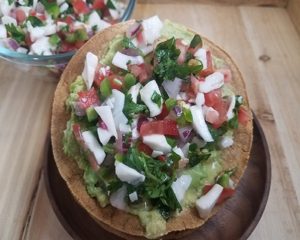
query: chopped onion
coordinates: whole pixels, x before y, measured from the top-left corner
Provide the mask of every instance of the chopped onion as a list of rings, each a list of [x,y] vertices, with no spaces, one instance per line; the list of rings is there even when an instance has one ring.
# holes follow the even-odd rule
[[[175,106],[173,109],[173,110],[178,118],[179,117],[182,115],[182,108],[179,106]]]
[[[75,115],[80,116],[84,116],[86,113],[85,109],[83,109],[80,103],[81,102],[76,102],[73,104]]]
[[[185,126],[187,127],[183,127],[178,129],[180,138],[183,143],[185,143],[189,141],[189,140],[192,136],[192,132],[193,128],[190,126]]]
[[[169,97],[174,98],[179,94],[181,87],[182,83],[182,79],[176,77],[174,80],[164,80],[162,84],[162,85],[167,93]]]
[[[36,12],[42,14],[43,14],[45,10],[44,5],[40,2],[39,1],[36,5]]]
[[[8,47],[15,51],[21,46],[17,43],[17,41],[11,38],[9,38],[8,40],[7,38],[7,43]]]
[[[134,57],[139,56],[139,50],[134,48],[126,48],[128,49],[123,49],[121,52],[126,55]]]
[[[130,26],[126,32],[126,36],[129,38],[132,38],[137,34],[141,27],[141,24],[136,22],[134,24]]]

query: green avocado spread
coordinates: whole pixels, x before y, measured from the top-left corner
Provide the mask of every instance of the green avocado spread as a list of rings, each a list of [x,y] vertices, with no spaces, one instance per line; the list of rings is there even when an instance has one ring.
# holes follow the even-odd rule
[[[110,193],[120,188],[122,185],[115,175],[114,170],[111,166],[104,164],[96,171],[91,167],[88,161],[88,153],[82,149],[73,134],[72,127],[75,123],[80,123],[81,129],[89,130],[96,136],[97,132],[95,126],[89,122],[86,116],[77,116],[75,113],[75,104],[78,100],[78,93],[82,91],[86,91],[86,86],[82,77],[78,76],[74,82],[70,85],[70,94],[66,101],[66,107],[68,111],[71,111],[71,115],[64,132],[63,143],[63,149],[66,154],[75,160],[83,171],[83,178],[88,194],[99,202],[101,207],[105,207],[110,204]],[[184,198],[179,206],[177,200],[174,204],[175,213],[179,213],[181,209],[195,207],[195,202],[202,194],[203,187],[207,184],[214,184],[217,176],[223,171],[222,166],[222,162],[219,149],[213,149],[205,160],[196,163],[192,166],[176,172],[177,176],[188,175],[193,179],[185,194]],[[174,216],[174,212],[165,211],[164,206],[166,200],[162,200],[156,207],[152,206],[147,199],[143,199],[135,204],[128,204],[127,211],[130,213],[138,216],[142,225],[145,229],[145,237],[152,239],[158,238],[166,232],[167,218]],[[163,37],[169,38],[173,37],[183,39],[188,45],[192,41],[194,34],[190,32],[184,27],[166,20],[161,31]],[[131,151],[131,156],[124,160],[124,156],[117,157],[119,161],[131,166],[136,159],[135,158],[142,159],[144,165],[140,167],[147,177],[152,176],[154,180],[159,179],[163,179],[163,176],[155,175],[154,177],[151,168],[152,160],[143,155]],[[112,60],[116,52],[122,48],[123,40],[123,36],[119,35],[110,42],[105,54],[100,59],[100,63],[106,65],[111,65]],[[107,154],[113,153],[113,160],[115,152],[111,149],[113,144],[109,143],[103,146],[104,152]],[[155,191],[155,187],[151,188],[151,183],[146,183],[146,188],[152,189],[146,194],[160,196],[161,193]],[[228,87],[223,87],[223,96],[228,96],[233,94],[232,90]],[[131,190],[134,186],[126,184],[128,193],[135,191],[139,193],[140,189]],[[219,130],[213,130],[212,135],[217,136],[221,134]],[[222,60],[218,59],[214,59],[219,65]],[[165,186],[170,188],[171,179]],[[177,161],[176,153],[172,161]],[[190,118],[186,117],[185,121],[188,122]],[[131,101],[129,106],[134,104]],[[141,105],[136,106],[142,109]],[[156,95],[152,95],[154,100]]]

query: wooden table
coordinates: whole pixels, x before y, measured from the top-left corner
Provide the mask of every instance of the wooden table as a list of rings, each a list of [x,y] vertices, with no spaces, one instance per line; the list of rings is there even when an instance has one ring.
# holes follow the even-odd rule
[[[300,113],[300,39],[288,13],[284,8],[237,6],[203,5],[193,1],[186,5],[181,1],[167,1],[161,4],[157,1],[143,1],[137,5],[133,15],[137,19],[157,14],[163,18],[168,18],[187,25],[215,42],[225,49],[238,64],[245,79],[251,105],[263,128],[270,148],[272,164],[272,182],[269,200],[261,221],[249,239],[300,239],[300,209],[299,205],[300,193],[300,129],[299,125]],[[48,200],[42,175],[42,169],[45,143],[48,137],[52,98],[56,83],[55,77],[37,69],[20,70],[13,64],[0,60],[0,147],[1,151],[0,162],[0,239],[72,239],[63,228],[56,217]]]

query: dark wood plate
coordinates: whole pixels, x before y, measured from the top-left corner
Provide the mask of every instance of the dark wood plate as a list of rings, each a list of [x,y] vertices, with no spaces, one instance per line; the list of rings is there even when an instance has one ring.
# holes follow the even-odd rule
[[[222,240],[247,239],[256,226],[260,219],[265,208],[269,194],[271,178],[271,165],[269,152],[263,131],[256,118],[254,121],[254,132],[253,143],[249,163],[244,175],[237,187],[235,195],[227,201],[223,208],[200,228],[181,239],[198,240],[211,240],[215,239]],[[99,239],[108,240],[122,239],[106,231],[97,224],[79,204],[74,200],[65,183],[59,174],[53,158],[51,145],[48,151],[46,166],[44,171],[47,190],[50,201],[57,216],[63,226],[74,239],[92,240]]]

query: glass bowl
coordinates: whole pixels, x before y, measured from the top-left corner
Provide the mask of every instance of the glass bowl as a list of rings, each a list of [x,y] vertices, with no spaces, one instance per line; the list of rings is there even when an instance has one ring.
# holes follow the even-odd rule
[[[56,54],[47,56],[37,55],[30,55],[22,53],[19,53],[3,47],[0,47],[0,57],[11,62],[23,65],[24,64],[31,66],[37,66],[54,67],[59,69],[64,67],[75,53],[75,51],[71,51],[66,53]],[[135,4],[136,0],[123,0],[124,4],[127,5],[123,15],[120,19],[120,21],[125,21],[129,19],[134,9]]]

